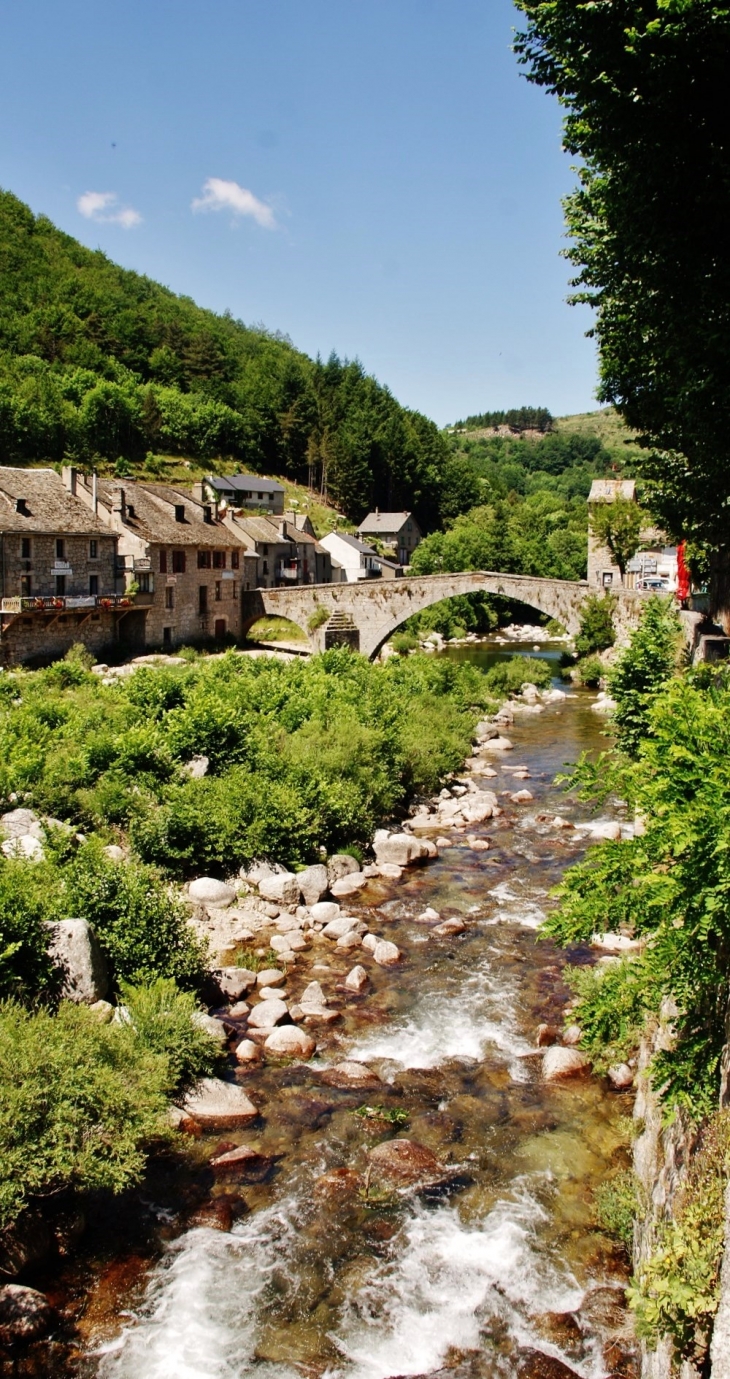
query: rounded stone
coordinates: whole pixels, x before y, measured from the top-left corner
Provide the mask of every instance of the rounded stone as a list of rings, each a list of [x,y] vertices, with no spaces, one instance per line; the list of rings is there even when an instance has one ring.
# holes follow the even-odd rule
[[[202,877],[189,882],[188,893],[191,899],[202,904],[210,904],[222,908],[232,904],[236,897],[236,891],[230,886],[216,878]]]
[[[543,1057],[542,1070],[542,1076],[545,1081],[554,1081],[573,1076],[582,1072],[588,1067],[588,1061],[585,1055],[578,1049],[555,1045],[547,1048]]]
[[[273,1030],[266,1040],[264,1046],[266,1052],[280,1056],[310,1058],[316,1050],[316,1041],[303,1030],[293,1025],[287,1025]]]

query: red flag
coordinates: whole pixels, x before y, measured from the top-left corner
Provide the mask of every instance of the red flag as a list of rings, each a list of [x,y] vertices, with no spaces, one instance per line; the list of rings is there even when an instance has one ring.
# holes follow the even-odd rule
[[[677,581],[676,596],[679,602],[683,603],[687,601],[690,595],[691,589],[691,579],[690,572],[685,560],[685,542],[681,541],[677,548]]]

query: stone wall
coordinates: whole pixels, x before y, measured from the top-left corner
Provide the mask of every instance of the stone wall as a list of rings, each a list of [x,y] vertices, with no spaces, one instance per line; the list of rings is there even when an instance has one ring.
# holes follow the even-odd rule
[[[22,557],[22,536],[13,532],[4,534],[0,548],[0,557],[2,573],[2,597],[21,595],[21,577],[30,577],[30,596],[54,595],[56,591],[55,573],[64,575],[66,596],[87,596],[91,593],[90,576],[98,577],[98,594],[113,594],[115,590],[115,569],[116,535],[57,534],[63,541],[63,562],[70,567],[67,571],[55,569],[58,559],[56,552],[56,535],[30,533],[30,559]],[[97,555],[93,558],[90,553],[92,539],[96,544]]]
[[[91,612],[84,611],[56,614],[38,612],[6,619],[0,645],[3,664],[34,663],[40,664],[63,657],[70,647],[81,642],[99,659],[114,644],[117,636],[116,627],[117,615],[107,610],[99,609]]]

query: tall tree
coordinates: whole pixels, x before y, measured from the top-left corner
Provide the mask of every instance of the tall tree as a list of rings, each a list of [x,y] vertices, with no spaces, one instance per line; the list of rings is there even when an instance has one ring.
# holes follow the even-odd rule
[[[635,503],[618,497],[615,501],[600,503],[593,505],[590,512],[590,522],[592,533],[609,551],[620,572],[621,580],[623,584],[627,565],[638,549],[642,520],[641,510]]]
[[[709,0],[515,0],[527,18],[526,30],[516,37],[516,51],[530,79],[555,93],[566,110],[564,145],[581,160],[578,189],[566,199],[566,219],[573,242],[569,255],[578,270],[574,300],[589,302],[595,309],[600,361],[600,400],[615,404],[647,450],[641,466],[653,512],[672,535],[703,544],[709,553],[713,606],[730,628],[730,262],[726,247],[730,208],[730,115],[725,86],[730,58],[730,6]]]

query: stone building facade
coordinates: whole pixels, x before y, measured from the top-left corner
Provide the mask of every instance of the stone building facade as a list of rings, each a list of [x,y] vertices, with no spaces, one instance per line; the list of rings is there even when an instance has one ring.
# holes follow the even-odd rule
[[[62,656],[75,643],[81,642],[98,655],[117,640],[119,623],[130,604],[116,591],[116,559],[117,537],[70,490],[55,471],[48,469],[0,468],[0,654],[3,664],[46,662]]]
[[[187,492],[165,484],[89,479],[68,470],[67,482],[87,505],[96,507],[99,520],[118,537],[117,588],[131,598],[132,606],[120,621],[119,638],[129,648],[172,648],[185,644],[241,637],[241,588],[252,581],[253,567],[246,559],[246,548],[233,530],[218,519],[215,505],[198,502]]]

